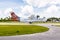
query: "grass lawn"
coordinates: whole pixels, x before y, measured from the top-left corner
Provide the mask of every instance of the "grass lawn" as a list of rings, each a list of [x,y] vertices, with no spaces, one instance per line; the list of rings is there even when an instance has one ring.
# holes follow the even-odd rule
[[[44,32],[49,30],[50,29],[42,26],[30,25],[0,25],[0,36],[7,36],[18,35],[31,34],[35,33],[39,33]]]

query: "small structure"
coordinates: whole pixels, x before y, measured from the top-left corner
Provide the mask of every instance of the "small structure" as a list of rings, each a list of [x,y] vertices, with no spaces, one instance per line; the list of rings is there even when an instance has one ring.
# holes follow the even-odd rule
[[[19,17],[13,12],[9,12],[11,13],[11,20],[14,21],[19,21]]]

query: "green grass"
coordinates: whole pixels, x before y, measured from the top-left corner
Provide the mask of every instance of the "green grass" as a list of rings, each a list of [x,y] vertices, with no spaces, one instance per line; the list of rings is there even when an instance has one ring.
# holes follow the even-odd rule
[[[20,35],[28,34],[39,33],[44,32],[49,30],[50,29],[42,26],[30,25],[0,25],[0,36],[7,36]]]

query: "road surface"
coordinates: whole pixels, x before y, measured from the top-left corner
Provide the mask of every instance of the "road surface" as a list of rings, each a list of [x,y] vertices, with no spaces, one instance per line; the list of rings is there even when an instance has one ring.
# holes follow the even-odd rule
[[[2,37],[4,36],[0,37],[0,40],[60,40],[60,27],[53,26],[52,24],[38,24],[40,27],[40,25],[43,26],[50,28],[49,31],[41,33],[32,34],[28,35],[23,35],[11,36],[6,36]]]

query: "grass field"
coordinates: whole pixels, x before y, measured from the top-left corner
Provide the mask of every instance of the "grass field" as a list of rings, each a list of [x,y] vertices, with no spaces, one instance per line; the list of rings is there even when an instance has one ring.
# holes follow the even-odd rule
[[[19,35],[28,34],[39,33],[44,32],[49,30],[50,29],[42,26],[30,25],[0,25],[0,36],[6,36]]]

